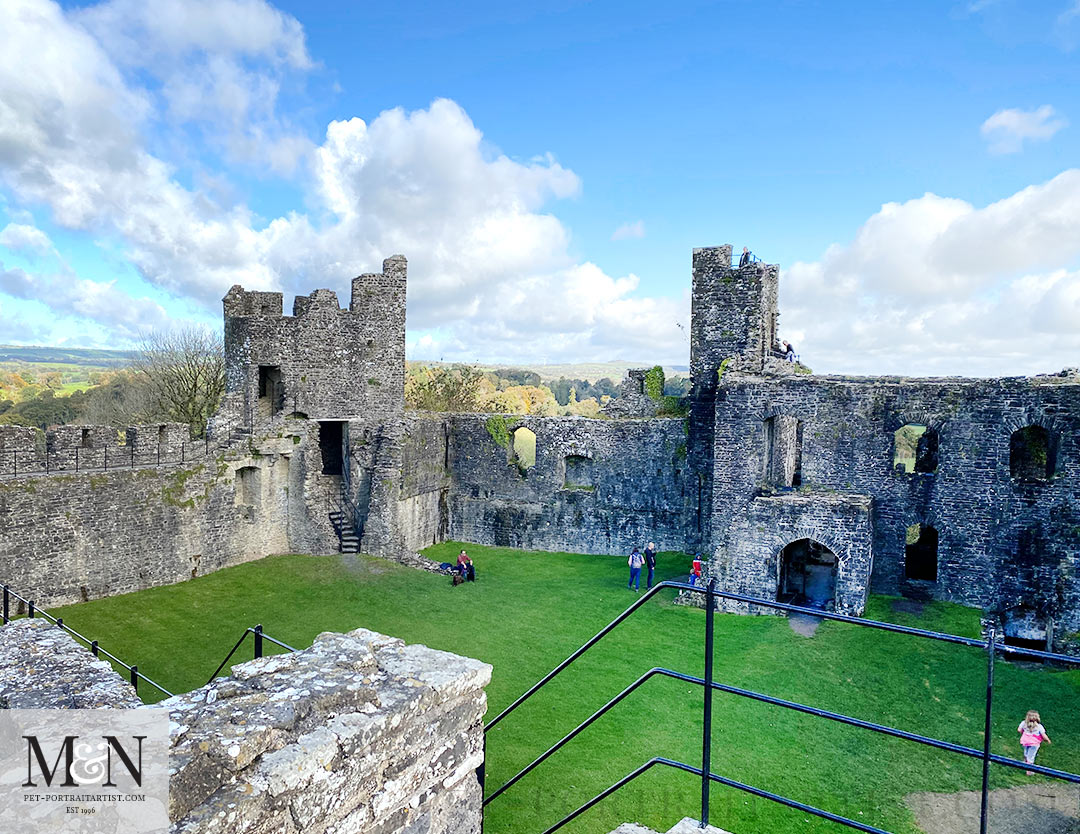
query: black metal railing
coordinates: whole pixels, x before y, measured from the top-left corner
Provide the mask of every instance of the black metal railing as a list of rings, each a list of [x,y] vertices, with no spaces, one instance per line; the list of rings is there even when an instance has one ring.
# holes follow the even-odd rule
[[[732,251],[731,267],[738,268],[742,266],[742,253]],[[747,264],[757,263],[761,263],[762,259],[757,256],[752,252],[748,252]]]
[[[56,617],[37,607],[35,601],[27,598],[10,589],[9,585],[2,584],[2,621],[5,625],[11,621],[11,599],[17,599],[26,605],[28,618],[41,617],[54,624],[86,645],[95,658],[106,657],[116,665],[126,670],[131,684],[137,693],[140,679],[170,697],[174,694],[138,670],[137,664],[128,664],[115,655],[101,647],[97,640],[90,639],[66,625],[62,618]]]
[[[705,595],[704,654],[704,678],[700,678],[660,667],[650,669],[484,799],[484,807],[497,798],[652,678],[662,676],[701,686],[704,693],[702,713],[702,767],[656,756],[621,779],[542,832],[551,834],[654,766],[661,765],[697,775],[701,781],[700,826],[705,827],[709,820],[709,786],[715,782],[851,828],[873,834],[890,834],[884,830],[771,792],[717,775],[711,771],[712,693],[717,691],[879,733],[982,761],[980,834],[987,834],[990,763],[1019,769],[1080,785],[1080,775],[1012,759],[991,752],[995,661],[998,655],[1035,658],[1075,666],[1080,665],[1080,658],[1044,651],[1009,646],[998,643],[993,625],[984,640],[877,621],[717,590],[713,579],[707,587],[671,581],[658,583],[495,717],[484,728],[485,735],[664,588]],[[719,599],[786,612],[801,614],[899,634],[983,649],[987,654],[984,733],[982,750],[909,732],[873,722],[713,681],[713,638],[715,605]]]
[[[274,638],[264,632],[262,624],[247,628],[208,680],[207,684],[211,683],[218,675],[250,634],[253,639],[253,658],[258,659],[264,657],[264,641],[268,641],[293,653],[298,650],[281,641]]]

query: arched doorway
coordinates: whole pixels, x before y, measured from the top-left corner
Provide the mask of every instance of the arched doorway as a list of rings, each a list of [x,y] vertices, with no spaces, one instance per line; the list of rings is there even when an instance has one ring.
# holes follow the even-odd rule
[[[804,538],[790,543],[780,552],[777,601],[830,610],[835,609],[835,599],[837,568],[837,559],[833,552],[815,540]]]

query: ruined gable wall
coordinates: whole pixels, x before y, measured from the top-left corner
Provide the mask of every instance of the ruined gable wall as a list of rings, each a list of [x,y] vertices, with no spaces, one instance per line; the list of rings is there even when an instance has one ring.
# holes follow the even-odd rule
[[[929,589],[934,597],[980,606],[1041,600],[1057,607],[1059,630],[1075,631],[1080,623],[1076,558],[1080,545],[1080,385],[1055,377],[989,380],[797,377],[780,380],[726,376],[716,396],[712,514],[716,523],[713,539],[718,568],[733,577],[755,570],[755,565],[731,560],[736,536],[725,520],[745,517],[756,494],[766,487],[765,418],[785,414],[803,421],[801,461],[802,493],[838,493],[869,496],[873,504],[873,590],[897,594],[904,584],[905,527],[917,522],[933,525],[940,535],[938,581]],[[1010,475],[1010,433],[1031,423],[1044,425],[1060,436],[1057,476],[1050,483],[1020,483]],[[896,474],[893,469],[894,432],[906,423],[926,424],[939,432],[937,473]],[[1036,536],[1037,547],[1025,557],[1018,556],[1022,536]]]
[[[449,495],[450,538],[491,545],[598,554],[620,553],[654,539],[662,550],[682,550],[698,528],[698,485],[687,469],[686,421],[677,417],[642,420],[602,420],[574,417],[556,418],[474,415],[454,415],[451,420],[450,466],[454,483]],[[536,434],[536,465],[522,473],[508,448],[499,445],[488,430],[489,421],[501,421],[511,431],[524,426]]]

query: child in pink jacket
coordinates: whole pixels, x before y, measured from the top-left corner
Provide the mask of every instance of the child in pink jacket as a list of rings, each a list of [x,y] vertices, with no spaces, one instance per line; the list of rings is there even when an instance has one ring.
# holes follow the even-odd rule
[[[1051,743],[1041,722],[1039,712],[1030,709],[1017,729],[1020,734],[1020,743],[1024,753],[1025,761],[1029,764],[1033,764],[1041,742]],[[1027,775],[1033,775],[1033,771],[1027,771]]]

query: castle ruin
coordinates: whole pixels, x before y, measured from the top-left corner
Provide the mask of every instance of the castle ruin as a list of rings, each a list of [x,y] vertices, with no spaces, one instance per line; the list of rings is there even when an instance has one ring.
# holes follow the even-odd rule
[[[629,398],[604,419],[406,412],[404,406],[406,260],[399,255],[385,261],[381,273],[356,277],[347,309],[329,289],[296,298],[291,316],[284,316],[282,294],[231,289],[224,299],[227,391],[200,456],[190,459],[176,427],[60,427],[41,440],[32,430],[0,426],[0,576],[47,606],[173,582],[273,552],[321,553],[353,549],[421,565],[415,551],[443,540],[596,554],[624,552],[651,539],[667,550],[703,553],[720,589],[861,614],[869,591],[952,601],[996,612],[1011,640],[1072,650],[1080,624],[1080,378],[1075,373],[998,379],[858,377],[801,374],[776,351],[779,267],[763,263],[733,267],[730,246],[694,250],[689,417],[651,417],[638,375],[623,384]],[[514,433],[525,429],[536,435],[536,462],[529,467],[515,455]],[[55,464],[47,474],[25,462],[50,453]]]

